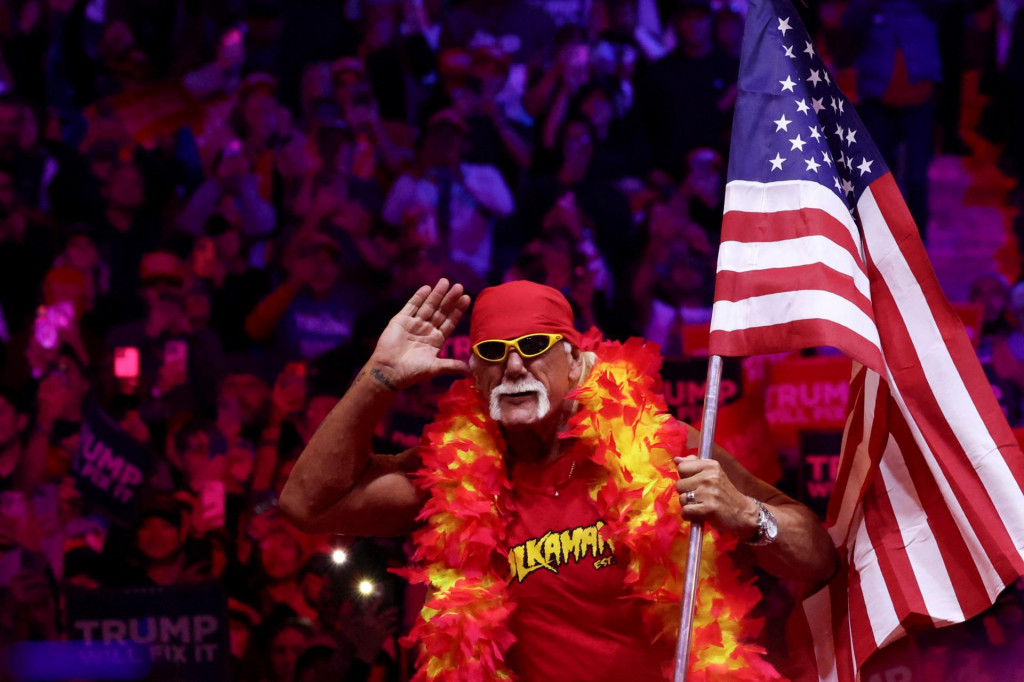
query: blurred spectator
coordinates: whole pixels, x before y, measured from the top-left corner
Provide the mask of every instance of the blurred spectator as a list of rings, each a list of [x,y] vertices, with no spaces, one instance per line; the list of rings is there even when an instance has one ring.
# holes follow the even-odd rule
[[[25,283],[38,283],[47,269],[47,265],[53,257],[54,245],[47,232],[39,227],[34,219],[18,201],[16,187],[16,176],[11,166],[0,163],[0,300],[7,326],[11,333],[19,331],[30,321],[35,310],[36,301],[25,295]]]
[[[214,386],[220,371],[223,350],[219,338],[210,329],[194,327],[187,314],[184,286],[185,268],[180,258],[166,250],[146,253],[139,266],[139,275],[146,312],[142,319],[115,327],[106,339],[107,381],[109,386],[117,371],[113,361],[119,349],[132,348],[139,358],[137,381],[145,398],[144,409],[149,419],[171,416],[175,411],[196,409],[211,404]]]
[[[296,665],[301,655],[312,639],[314,634],[311,627],[305,621],[297,620],[286,620],[280,624],[270,638],[269,659],[270,667],[260,679],[265,682],[294,682]]]
[[[403,222],[410,211],[422,206],[434,209],[433,232],[422,236],[436,247],[436,253],[441,257],[467,266],[481,278],[486,278],[490,272],[495,222],[496,218],[508,216],[514,209],[511,193],[494,166],[470,164],[463,161],[467,148],[468,128],[463,118],[452,110],[445,110],[431,117],[419,146],[417,172],[404,174],[397,179],[383,207],[383,219],[394,226]]]
[[[299,580],[300,571],[306,558],[304,546],[297,536],[297,532],[282,521],[261,539],[259,546],[259,567],[258,582],[263,613],[267,614],[279,605],[291,611],[295,616],[311,619],[316,617],[315,606],[307,601]]]
[[[974,278],[969,289],[969,302],[981,305],[982,313],[981,339],[978,348],[978,357],[1004,412],[1011,423],[1019,423],[1022,418],[1022,401],[1024,384],[1018,383],[1019,371],[1009,352],[1008,341],[1012,329],[1008,307],[1010,303],[1010,288],[1004,277],[996,272]]]
[[[510,57],[513,63],[535,68],[546,58],[554,39],[554,24],[546,13],[528,4],[509,0],[467,0],[446,15],[440,44],[475,48],[487,45],[497,47]]]
[[[858,113],[899,183],[919,230],[925,235],[928,222],[928,168],[932,156],[935,89],[942,79],[942,62],[935,19],[950,0],[851,0],[847,7],[843,25],[850,34],[864,36],[854,63],[858,80]]]
[[[19,641],[42,641],[59,639],[59,617],[58,600],[53,579],[45,570],[27,567],[29,563],[22,557],[22,568],[4,583],[4,588],[0,588],[0,612],[3,616],[2,631],[0,640],[7,644]]]
[[[137,551],[136,563],[129,569],[125,577],[125,584],[135,586],[163,586],[198,581],[210,577],[209,562],[195,556],[196,548],[189,544],[188,512],[183,503],[174,498],[161,496],[151,498],[140,510],[135,539],[135,547]]]
[[[319,232],[304,237],[291,259],[288,278],[259,303],[246,320],[246,330],[253,339],[264,340],[276,337],[278,346],[288,354],[308,359],[338,348],[350,342],[355,320],[369,305],[367,298],[356,286],[341,280],[341,253],[337,242]]]
[[[224,350],[229,353],[246,350],[251,344],[244,330],[244,319],[270,287],[269,277],[266,271],[250,266],[246,257],[246,238],[241,229],[232,225],[221,216],[213,216],[207,222],[203,235],[196,238],[193,244],[190,262],[192,276],[205,285],[210,297],[210,313],[209,325],[223,342]]]
[[[727,143],[736,92],[735,88],[738,70],[738,61],[715,44],[710,0],[679,0],[673,3],[672,24],[678,43],[675,50],[648,68],[639,103],[656,167],[680,176],[688,153],[700,146],[723,151]]]
[[[3,198],[4,205],[9,211],[13,206],[13,199],[26,206],[37,206],[41,199],[45,157],[39,150],[33,148],[30,130],[36,126],[32,109],[24,102],[8,92],[0,95],[0,161],[10,174],[11,188],[6,191],[11,193]]]
[[[21,405],[14,390],[0,388],[0,492],[16,489],[19,483],[17,479],[23,456],[23,439],[29,425],[29,418],[27,410]]]
[[[99,241],[104,245],[102,258],[105,264],[109,267],[111,280],[107,296],[111,306],[129,309],[135,302],[135,296],[140,284],[139,266],[144,254],[157,248],[160,241],[160,231],[157,224],[157,216],[150,211],[147,202],[145,180],[138,166],[130,161],[114,164],[105,183],[103,213],[96,219],[95,226]]]
[[[566,121],[559,133],[555,166],[552,171],[536,174],[523,191],[530,199],[520,212],[530,236],[536,225],[542,225],[548,212],[559,202],[570,208],[575,222],[593,231],[593,240],[614,273],[618,273],[623,266],[633,234],[633,218],[627,198],[615,185],[597,176],[593,170],[595,130],[588,119],[579,116]]]
[[[515,182],[532,161],[532,150],[529,138],[529,129],[533,122],[522,106],[522,92],[511,86],[509,78],[510,64],[508,56],[497,47],[488,45],[472,51],[461,48],[448,48],[440,54],[440,80],[432,95],[422,105],[419,118],[423,122],[429,122],[430,117],[449,107],[461,115],[467,126],[468,146],[466,160],[473,163],[494,165],[500,170],[507,181]]]
[[[660,262],[646,262],[640,266],[643,271],[636,276],[633,292],[635,309],[640,317],[637,322],[643,329],[643,336],[660,344],[665,355],[682,355],[688,351],[683,342],[683,325],[709,323],[711,315],[712,272],[706,260],[685,247],[676,243]]]
[[[372,85],[367,78],[366,69],[362,59],[355,57],[345,57],[332,64],[332,73],[334,77],[334,97],[341,115],[353,130],[355,147],[351,170],[357,176],[365,180],[387,177],[395,174],[403,162],[407,160],[404,152],[391,138],[391,134],[381,119],[378,103],[374,94]]]
[[[178,217],[177,222],[182,230],[197,236],[212,215],[218,212],[233,226],[239,228],[247,237],[267,236],[275,227],[276,216],[272,204],[265,198],[271,193],[272,169],[263,168],[264,176],[258,176],[241,140],[233,139],[227,143],[215,160],[212,174],[195,192]],[[265,160],[271,157],[261,157]]]

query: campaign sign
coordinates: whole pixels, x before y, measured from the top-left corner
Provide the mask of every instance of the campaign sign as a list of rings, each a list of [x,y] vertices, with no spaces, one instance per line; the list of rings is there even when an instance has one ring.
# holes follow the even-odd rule
[[[831,430],[844,428],[851,373],[851,359],[841,356],[825,356],[821,357],[798,357],[785,360],[773,366],[765,396],[765,415],[773,433],[781,444],[797,445],[797,433],[802,430]]]
[[[472,352],[469,334],[452,334],[445,342],[438,356],[445,359],[455,359],[468,362]]]
[[[420,445],[423,430],[433,421],[433,416],[425,416],[400,412],[395,412],[390,417],[387,432],[387,439],[390,445],[398,452]]]
[[[708,362],[707,358],[666,358],[662,366],[663,390],[665,399],[673,415],[681,420],[694,425],[700,421],[705,397]],[[719,390],[719,406],[732,405],[743,396],[742,368],[738,360],[731,358],[724,358],[721,382]]]
[[[69,638],[83,642],[82,656],[94,666],[96,661],[107,661],[113,666],[128,657],[140,658],[151,666],[149,678],[161,682],[221,682],[229,679],[230,652],[226,597],[219,582],[209,582],[163,587],[83,590],[68,589],[67,602]]]
[[[838,469],[843,433],[840,429],[828,431],[801,431],[800,436],[800,445],[801,465],[798,482],[799,500],[818,514],[823,520],[826,516],[829,499],[834,488]]]
[[[98,504],[115,516],[123,520],[130,519],[133,512],[136,495],[149,469],[151,458],[148,449],[127,434],[97,406],[93,404],[86,411],[82,425],[79,449],[72,462],[72,471],[78,488],[84,496]]]

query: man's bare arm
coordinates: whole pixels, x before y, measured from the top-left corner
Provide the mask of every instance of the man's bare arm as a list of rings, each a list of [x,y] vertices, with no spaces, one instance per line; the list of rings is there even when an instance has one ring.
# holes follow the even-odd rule
[[[716,445],[713,450],[713,460],[702,461],[693,456],[677,459],[680,480],[676,490],[681,494],[684,517],[693,520],[706,520],[722,532],[727,532],[744,541],[753,537],[758,529],[758,507],[750,498],[761,501],[778,520],[778,536],[769,546],[751,547],[759,565],[771,574],[781,577],[806,581],[816,585],[824,584],[834,573],[838,565],[838,556],[832,541],[818,518],[810,509],[753,475],[725,450]],[[691,428],[688,435],[688,447],[698,447],[699,431]],[[685,494],[693,490],[696,503],[685,503]]]
[[[299,528],[308,532],[333,532],[360,535],[395,535],[409,531],[423,501],[407,475],[419,465],[412,450],[397,456],[372,455],[371,448],[372,435],[392,404],[396,391],[445,372],[466,372],[466,363],[437,357],[441,349],[469,304],[469,297],[462,294],[462,285],[451,286],[443,278],[435,287],[423,286],[391,321],[380,337],[373,355],[344,396],[323,421],[300,456],[282,492],[280,506],[284,514]]]

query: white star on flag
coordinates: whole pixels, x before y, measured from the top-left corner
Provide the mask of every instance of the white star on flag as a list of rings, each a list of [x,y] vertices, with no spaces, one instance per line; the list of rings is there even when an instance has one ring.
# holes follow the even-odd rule
[[[809,114],[810,109],[806,103],[806,100],[796,100],[797,108],[798,108],[798,112],[802,113]]]
[[[875,162],[868,160],[866,156],[858,167],[860,171],[862,176],[866,173],[871,173],[871,165]]]
[[[770,162],[772,165],[771,171],[780,170],[782,169],[782,165],[786,159],[782,157],[780,153],[777,153],[775,159],[771,159]]]
[[[843,152],[841,152],[840,156],[837,160],[837,163],[844,166],[844,167],[848,168],[848,161]]]
[[[834,181],[837,190],[841,192],[843,188],[837,176],[836,178],[835,176]]]
[[[837,100],[838,107],[838,111],[839,115],[844,113],[844,102],[841,96]]]
[[[831,157],[828,151],[824,151],[823,153],[822,151],[824,163],[825,162],[830,168],[833,165]]]
[[[815,51],[811,42],[806,42],[806,48],[803,52],[807,53],[811,57],[813,58],[815,54]]]
[[[826,68],[824,75],[824,79],[827,85],[831,85],[831,82],[829,74]]]
[[[785,19],[779,18],[779,24],[778,28],[782,33],[784,37],[788,30],[792,30],[792,28],[789,24],[789,19],[788,17]]]
[[[817,126],[809,126],[810,131],[810,136],[816,141],[821,139],[821,134]]]
[[[820,70],[810,70],[810,76],[806,80],[811,83],[815,88],[821,80]]]
[[[842,126],[837,126],[835,133],[841,142],[843,140],[844,136],[843,130]]]
[[[782,86],[782,91],[784,92],[788,91],[791,92],[795,92],[794,89],[796,83],[788,76],[784,81],[779,81]]]
[[[856,137],[857,131],[851,128],[848,131],[846,138],[848,145],[851,145],[856,142]]]
[[[848,194],[852,194],[854,190],[853,183],[848,180],[844,178],[843,183],[843,190]]]
[[[817,114],[826,108],[823,103],[823,98],[812,98],[812,106],[814,110],[815,114]]]
[[[788,125],[793,122],[786,119],[784,113],[779,120],[773,121],[777,127],[775,132],[783,131],[788,132]]]
[[[835,97],[831,97],[830,105],[834,112],[837,112],[837,108],[836,101]]]
[[[786,56],[792,59],[796,59],[796,57],[793,51],[793,47],[791,46],[784,46],[785,50],[785,56]]]
[[[796,137],[789,140],[792,146],[790,151],[796,150],[803,151],[803,147],[808,143],[802,139],[799,133]]]
[[[814,171],[816,174],[820,166],[813,158],[808,159],[804,159],[807,166],[807,171]]]

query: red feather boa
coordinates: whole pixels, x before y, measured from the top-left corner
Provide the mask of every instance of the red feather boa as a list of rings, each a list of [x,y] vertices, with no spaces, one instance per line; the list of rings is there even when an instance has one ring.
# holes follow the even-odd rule
[[[405,572],[412,582],[428,584],[431,594],[407,642],[421,643],[416,680],[473,681],[516,680],[504,657],[514,641],[509,622],[515,606],[508,594],[509,567],[505,520],[510,489],[505,460],[505,440],[469,380],[457,382],[441,404],[438,418],[426,429],[420,451],[423,465],[416,482],[431,494],[420,517],[428,523],[414,534],[416,567]],[[579,406],[564,437],[576,439],[572,450],[600,465],[608,474],[589,491],[604,521],[605,540],[628,550],[626,588],[646,603],[645,623],[652,638],[677,637],[682,584],[688,540],[674,486],[676,475],[672,458],[685,450],[687,427],[669,416],[661,391],[659,353],[636,338],[622,344],[605,342],[590,340],[599,361],[576,394]],[[736,543],[706,533],[689,678],[692,682],[778,680],[780,675],[761,657],[764,649],[748,643],[761,629],[761,621],[746,617],[761,597],[751,582],[741,580],[726,551]]]

